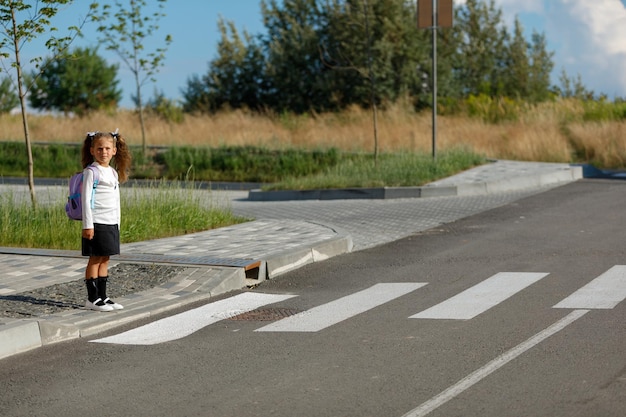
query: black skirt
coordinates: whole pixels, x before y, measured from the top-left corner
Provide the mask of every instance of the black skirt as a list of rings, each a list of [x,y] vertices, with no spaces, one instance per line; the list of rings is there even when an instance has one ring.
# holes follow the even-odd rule
[[[114,225],[94,224],[94,237],[90,240],[82,237],[82,256],[108,256],[120,254],[120,237],[118,225]]]

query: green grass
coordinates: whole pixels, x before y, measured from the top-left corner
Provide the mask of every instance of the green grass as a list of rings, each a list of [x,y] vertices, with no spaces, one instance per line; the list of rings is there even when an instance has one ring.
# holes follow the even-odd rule
[[[342,159],[337,165],[326,167],[322,172],[300,177],[292,177],[283,181],[265,186],[263,190],[299,190],[345,188],[419,186],[457,173],[479,165],[485,162],[485,158],[473,153],[462,150],[453,150],[438,154],[435,161],[431,155],[410,153],[400,154],[382,154],[376,162],[371,155],[362,155],[348,159]]]
[[[370,154],[339,154],[334,151],[315,153],[308,152],[280,154],[263,152],[254,171],[256,176],[261,172],[260,167],[265,167],[271,173],[266,177],[254,177],[258,179],[283,178],[264,189],[289,189],[296,190],[396,186],[418,186],[448,176],[484,163],[486,159],[476,154],[463,150],[454,150],[439,153],[435,162],[430,154],[381,154],[376,162]],[[194,182],[175,182],[168,185],[164,182],[156,182],[149,188],[122,188],[122,209],[121,242],[127,243],[180,235],[222,227],[247,221],[234,215],[229,207],[213,205],[209,191],[200,191],[189,185]],[[65,196],[48,196],[48,202],[39,204],[33,209],[30,200],[23,195],[18,198],[10,192],[0,194],[0,246],[78,250],[80,246],[81,222],[69,220],[64,212]],[[250,152],[236,153],[230,155],[239,154],[230,162],[243,161],[253,164]],[[196,160],[191,167],[187,167],[186,177],[191,177],[191,172],[200,165]],[[246,172],[245,165],[236,165],[236,173]],[[183,152],[182,160],[192,154]],[[177,169],[182,171],[185,166],[182,162]],[[251,178],[236,178],[242,182]]]
[[[457,149],[438,153],[436,163],[429,154],[405,153],[381,154],[375,163],[371,154],[341,152],[335,149],[312,151],[291,149],[277,150],[250,146],[210,148],[184,146],[158,149],[152,149],[149,155],[145,156],[137,149],[133,149],[134,158],[131,175],[134,179],[158,179],[237,182],[256,182],[272,184],[271,189],[301,189],[388,186],[413,186],[425,183],[483,163],[485,159],[470,151]],[[67,178],[80,169],[79,146],[48,144],[39,144],[33,147],[35,177]],[[24,145],[17,143],[0,143],[0,176],[14,176],[23,177],[27,175]]]
[[[182,188],[176,184],[169,186],[158,184],[150,189],[137,189],[133,188],[122,190],[122,210],[121,243],[127,243],[180,235],[222,227],[247,221],[243,218],[234,216],[229,208],[207,205],[207,198],[201,198],[202,194],[190,188]],[[51,203],[38,205],[34,210],[28,198],[20,198],[10,192],[0,195],[0,246],[73,250],[80,249],[81,222],[69,220],[64,212],[65,199],[61,197],[53,198]]]
[[[215,205],[211,200],[210,191],[181,187],[183,185],[175,182],[169,184],[159,183],[147,190],[143,188],[132,188],[125,191],[122,201],[122,215],[121,240],[125,243],[186,234],[223,227],[247,221],[247,219],[235,216],[229,208]]]
[[[293,176],[298,177],[317,173],[327,167],[336,165],[341,159],[352,158],[352,154],[341,154],[337,149],[310,151],[293,149],[275,150],[261,147],[245,146],[202,147],[180,146],[181,147],[151,148],[145,156],[139,147],[130,147],[133,158],[131,177],[137,179],[157,179],[209,181],[240,182],[276,182]],[[68,178],[74,173],[80,170],[80,145],[44,144],[40,143],[32,145],[35,177],[56,178]],[[0,142],[0,176],[27,177],[26,149],[24,143],[16,142]]]
[[[187,179],[191,173],[194,179],[209,181],[248,182],[275,182],[286,178],[307,176],[319,172],[327,167],[336,165],[340,159],[351,157],[347,154],[342,155],[335,149],[312,151],[306,151],[293,149],[277,150],[249,146],[212,148],[204,147],[186,147],[172,147],[159,154],[155,159],[163,167],[163,177],[170,179]]]

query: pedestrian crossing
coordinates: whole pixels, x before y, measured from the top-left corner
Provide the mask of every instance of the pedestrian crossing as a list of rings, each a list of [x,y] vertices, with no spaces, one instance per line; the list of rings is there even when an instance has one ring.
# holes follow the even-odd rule
[[[445,319],[468,320],[473,318],[506,300],[518,292],[548,275],[547,273],[501,272],[451,298],[424,311],[409,317],[411,318],[434,319]]]
[[[554,306],[554,308],[583,309],[612,309],[618,304],[626,298],[626,266],[622,265],[616,265],[565,299]]]
[[[240,294],[109,337],[98,339],[91,342],[136,345],[152,345],[182,338],[210,325],[242,313],[297,297],[295,294],[270,294],[249,292]],[[381,283],[258,328],[254,332],[318,332],[418,290],[429,284],[425,282]],[[470,320],[509,299],[550,274],[542,272],[499,272],[454,296],[407,318],[414,319]],[[626,265],[616,265],[558,303],[552,308],[592,310],[597,309],[612,309],[626,298]]]
[[[120,334],[92,341],[94,342],[133,345],[153,345],[183,338],[207,326],[220,321],[255,309],[265,305],[277,303],[293,297],[295,295],[281,295],[257,293],[244,293],[227,299],[218,301],[175,315],[168,317]]]
[[[426,283],[381,283],[359,292],[286,318],[256,330],[258,332],[317,332],[345,320],[383,304],[426,285]]]

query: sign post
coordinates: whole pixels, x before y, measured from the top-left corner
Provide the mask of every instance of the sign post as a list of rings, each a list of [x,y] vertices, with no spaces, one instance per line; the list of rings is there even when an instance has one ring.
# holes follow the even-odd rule
[[[417,12],[418,28],[432,29],[432,74],[431,78],[432,84],[432,154],[433,160],[436,160],[437,118],[437,29],[452,27],[453,23],[453,0],[417,0]]]

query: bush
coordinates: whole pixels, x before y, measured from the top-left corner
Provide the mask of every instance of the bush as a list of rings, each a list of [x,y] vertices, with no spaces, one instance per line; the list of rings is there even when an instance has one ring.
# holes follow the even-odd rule
[[[603,99],[601,100],[589,100],[583,101],[583,121],[590,122],[615,121],[626,120],[626,103],[621,101],[616,101],[613,103]]]
[[[155,95],[146,106],[146,110],[150,113],[155,115],[167,122],[176,123],[182,123],[184,120],[184,113],[182,107],[175,102],[177,101],[166,98],[163,93],[155,93]]]
[[[339,153],[335,148],[323,151],[305,151],[291,150],[279,151],[249,146],[239,147],[204,148],[184,147],[170,148],[158,157],[160,162],[167,167],[164,176],[170,179],[186,179],[190,173],[196,179],[215,181],[253,182],[276,182],[290,176],[298,177],[319,172],[328,166],[336,165],[339,160]]]
[[[471,95],[465,102],[469,116],[481,118],[486,122],[493,123],[498,123],[506,121],[518,121],[523,111],[523,103],[506,97],[502,97],[492,98],[482,94],[478,96]]]

